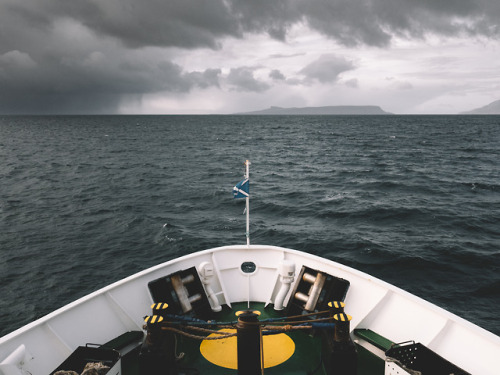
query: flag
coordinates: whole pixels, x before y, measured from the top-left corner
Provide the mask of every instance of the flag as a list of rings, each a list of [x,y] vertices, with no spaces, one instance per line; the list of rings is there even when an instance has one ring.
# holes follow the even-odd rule
[[[249,197],[249,180],[250,179],[246,178],[245,179],[239,182],[234,186],[233,191],[233,197],[236,198],[245,198]]]

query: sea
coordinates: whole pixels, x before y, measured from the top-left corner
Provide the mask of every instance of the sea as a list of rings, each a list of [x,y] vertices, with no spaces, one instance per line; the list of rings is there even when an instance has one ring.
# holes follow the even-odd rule
[[[154,265],[193,252],[219,246],[245,243],[245,200],[233,199],[232,187],[244,177],[246,159],[250,160],[250,243],[288,247],[324,257],[368,273],[431,302],[500,336],[500,116],[399,116],[291,116],[185,115],[181,116],[0,116],[0,337],[95,290]]]

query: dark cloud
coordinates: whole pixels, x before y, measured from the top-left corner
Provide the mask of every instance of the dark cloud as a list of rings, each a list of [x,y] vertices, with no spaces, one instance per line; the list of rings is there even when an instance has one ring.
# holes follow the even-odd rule
[[[66,55],[56,59],[41,55],[33,59],[29,54],[15,50],[0,55],[0,112],[8,113],[19,112],[40,113],[97,112],[115,112],[123,100],[128,100],[132,97],[139,97],[144,94],[158,92],[185,93],[197,88],[218,87],[221,72],[218,68],[187,72],[180,66],[153,54],[129,53],[121,53],[115,50],[107,51],[94,51],[86,54],[70,49]]]
[[[235,68],[231,69],[228,75],[227,80],[228,84],[238,91],[263,92],[271,87],[266,83],[258,80],[254,77],[254,70],[251,68],[241,67],[243,68]]]
[[[136,48],[147,46],[177,46],[185,48],[207,47],[217,48],[219,44],[219,38],[226,36],[241,37],[241,27],[237,19],[231,14],[229,8],[224,0],[212,0],[208,2],[199,0],[171,0],[167,1],[145,0],[138,2],[131,0],[81,1],[70,2],[63,0],[39,0],[35,3],[27,0],[0,0],[0,3],[6,3],[5,9],[20,22],[32,28],[41,29],[50,29],[53,20],[59,18],[68,18],[76,20],[100,35],[115,38],[126,46]]]
[[[232,13],[239,21],[242,30],[249,32],[266,32],[272,37],[279,40],[285,40],[289,28],[294,24],[302,19],[302,16],[295,0],[275,0],[271,1],[265,0],[232,0],[229,2]]]
[[[326,1],[313,0],[313,1],[300,3],[301,8],[305,15],[305,20],[310,27],[333,39],[337,40],[344,45],[351,46],[359,44],[364,44],[378,46],[388,45],[392,36],[385,29],[383,24],[377,16],[377,14],[373,14],[372,7],[375,1],[366,1],[354,0],[356,1],[342,0]]]
[[[388,47],[395,36],[406,38],[423,38],[434,34],[446,36],[478,35],[494,38],[500,37],[500,2],[496,0],[320,0],[171,0],[167,1],[151,0],[105,0],[72,1],[62,0],[0,0],[0,111],[37,111],[43,108],[67,107],[73,110],[81,103],[81,111],[98,110],[107,106],[111,112],[123,99],[158,92],[186,93],[195,88],[219,87],[222,75],[219,65],[200,71],[187,71],[175,62],[175,57],[166,55],[165,48],[186,50],[199,48],[220,49],[226,38],[244,38],[248,33],[267,34],[272,38],[286,42],[292,26],[303,24],[346,46],[367,46]],[[300,72],[308,78],[324,82],[335,82],[341,72],[352,69],[348,62],[334,59],[317,61]],[[225,79],[236,90],[259,92],[269,89],[268,84],[255,78],[253,69],[234,68]],[[275,71],[268,78],[282,80],[280,72]],[[290,84],[298,84],[300,80],[286,80]]]
[[[218,48],[223,37],[242,37],[245,32],[256,33],[266,32],[273,38],[285,40],[291,26],[304,21],[312,28],[347,45],[363,44],[377,46],[388,45],[394,35],[411,37],[434,33],[449,35],[456,33],[481,34],[492,36],[499,34],[500,5],[497,0],[365,0],[277,0],[273,1],[263,0],[171,0],[167,1],[145,0],[138,2],[133,0],[81,1],[51,0],[0,0],[2,6],[1,25],[20,24],[29,29],[49,30],[55,18],[72,18],[100,35],[115,38],[126,46],[136,48],[147,46],[194,48],[201,47]],[[9,38],[3,37],[3,43]]]
[[[9,114],[39,114],[43,115],[48,114],[112,114],[116,113],[121,104],[127,99],[126,95],[107,94],[97,93],[88,94],[62,93],[45,93],[41,94],[36,92],[14,93],[5,94],[0,92],[0,113]],[[141,97],[135,96],[135,101],[139,102]],[[128,100],[132,101],[132,96]]]
[[[309,80],[315,80],[322,83],[329,83],[336,82],[338,79],[340,74],[346,71],[352,70],[355,68],[355,64],[341,56],[333,55],[322,55],[320,58],[303,68],[299,73],[306,76]]]

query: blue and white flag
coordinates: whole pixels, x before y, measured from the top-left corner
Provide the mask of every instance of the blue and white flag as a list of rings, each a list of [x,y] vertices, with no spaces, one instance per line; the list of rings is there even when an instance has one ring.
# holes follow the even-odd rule
[[[250,179],[246,178],[235,185],[233,189],[233,197],[236,198],[245,198],[249,197],[249,180]]]

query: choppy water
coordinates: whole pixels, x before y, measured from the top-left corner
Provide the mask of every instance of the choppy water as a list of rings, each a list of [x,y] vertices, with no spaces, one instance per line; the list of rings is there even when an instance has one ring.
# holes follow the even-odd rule
[[[79,116],[73,117],[0,117],[0,334],[5,334],[81,296],[154,264],[197,250],[245,241],[244,200],[232,200],[231,188],[243,176],[245,159],[251,159],[251,242],[289,247],[317,254],[365,271],[422,297],[500,335],[500,116],[262,116]]]

